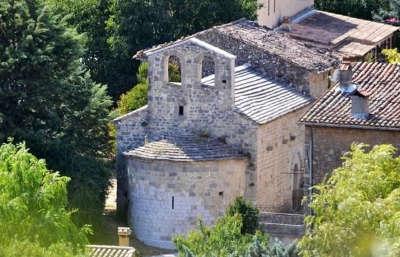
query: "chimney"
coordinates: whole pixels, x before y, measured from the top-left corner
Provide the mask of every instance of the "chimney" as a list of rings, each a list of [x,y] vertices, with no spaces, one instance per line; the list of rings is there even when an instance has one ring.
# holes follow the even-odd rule
[[[339,86],[336,90],[346,97],[350,97],[351,101],[351,114],[353,118],[361,120],[368,120],[370,116],[369,111],[369,94],[364,91],[359,89],[359,85],[352,82],[353,78],[353,74],[351,64],[347,63],[343,63],[339,69],[335,70],[330,78],[332,82]]]
[[[281,30],[286,32],[290,32],[291,30],[291,26],[290,17],[288,17],[286,16],[282,18],[282,23],[280,27]]]
[[[352,106],[351,110],[353,118],[361,120],[368,120],[370,116],[369,111],[369,95],[365,92],[357,90],[351,95],[351,100]]]
[[[288,17],[290,18],[303,11],[310,8],[314,6],[314,0],[257,0],[257,2],[260,7],[257,12],[257,20],[259,25],[267,27],[273,29],[280,25],[279,23],[281,22],[283,17]]]
[[[120,246],[128,247],[130,246],[129,242],[129,238],[131,234],[131,229],[128,227],[118,227],[119,247]]]

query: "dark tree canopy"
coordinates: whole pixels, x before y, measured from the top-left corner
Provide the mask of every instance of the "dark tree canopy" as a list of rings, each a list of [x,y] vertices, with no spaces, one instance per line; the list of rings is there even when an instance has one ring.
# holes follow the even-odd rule
[[[382,8],[386,9],[390,0],[316,0],[315,5],[318,9],[332,12],[346,15],[359,18],[371,20],[373,18],[374,14],[378,12]]]
[[[73,179],[70,188],[73,205],[82,208],[82,212],[92,209],[96,205],[101,205],[107,180],[108,172],[102,160],[110,153],[107,136],[108,111],[112,101],[106,96],[106,88],[93,82],[81,61],[85,51],[83,47],[82,37],[73,30],[66,27],[64,23],[54,18],[38,1],[30,0],[8,0],[0,3],[0,142],[4,142],[8,137],[12,137],[18,142],[26,141],[27,145],[37,157],[46,158],[51,169],[59,170]],[[79,200],[74,197],[79,196]]]
[[[142,49],[150,47],[156,44],[167,42],[197,32],[215,25],[227,22],[244,17],[250,17],[254,18],[256,7],[256,0],[205,0],[201,1],[195,0],[152,0],[148,1],[136,0],[112,0],[110,9],[112,14],[108,23],[108,27],[110,34],[109,42],[113,52],[121,67],[138,67],[138,62],[131,59],[135,52]],[[131,87],[130,80],[125,86]],[[131,69],[131,74],[135,75],[135,70]]]

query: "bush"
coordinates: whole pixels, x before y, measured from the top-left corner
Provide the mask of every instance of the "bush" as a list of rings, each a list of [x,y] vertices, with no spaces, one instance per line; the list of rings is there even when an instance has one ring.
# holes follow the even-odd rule
[[[400,51],[399,53],[397,49],[386,49],[382,50],[382,53],[385,57],[387,62],[394,64],[400,64]]]
[[[268,243],[267,237],[260,232],[258,232],[254,235],[247,234],[245,235],[242,234],[242,219],[240,215],[237,214],[233,216],[225,216],[219,219],[214,227],[207,227],[201,221],[197,230],[190,232],[187,237],[179,236],[173,240],[176,245],[180,256],[191,257],[212,257],[216,256],[221,257],[242,257],[246,255],[253,241],[257,241],[264,249]]]
[[[123,115],[132,111],[140,108],[147,104],[147,98],[148,84],[146,83],[140,83],[126,93],[122,95],[121,96],[119,101],[118,102],[118,113],[119,115]]]
[[[258,226],[258,209],[251,204],[247,202],[240,196],[231,204],[227,211],[225,216],[217,220],[215,226],[211,227],[207,227],[200,220],[198,229],[191,232],[185,237],[180,235],[174,239],[180,257],[298,257],[297,252],[296,243],[286,248],[283,244],[278,241],[269,244],[268,236],[257,230]],[[248,224],[244,230],[245,221]]]
[[[353,145],[350,153],[345,155],[343,165],[334,171],[330,179],[316,187],[316,192],[310,205],[314,215],[306,218],[306,223],[309,228],[299,244],[300,250],[303,257],[331,257],[400,256],[400,157],[393,157],[397,151],[393,146],[387,145],[375,146],[371,151],[367,151],[366,145]]]
[[[242,197],[239,197],[235,199],[235,200],[228,208],[226,212],[227,216],[235,216],[233,215],[238,214],[241,216],[243,224],[241,231],[242,234],[255,234],[257,230],[259,227],[259,210],[255,207],[249,202],[247,201]]]

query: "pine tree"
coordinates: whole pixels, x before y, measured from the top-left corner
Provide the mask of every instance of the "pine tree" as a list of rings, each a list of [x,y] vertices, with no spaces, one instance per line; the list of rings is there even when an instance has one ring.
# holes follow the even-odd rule
[[[93,82],[82,63],[82,58],[85,53],[83,37],[54,17],[36,0],[1,0],[0,5],[0,142],[4,142],[9,137],[13,137],[17,142],[26,141],[27,145],[37,157],[47,159],[50,168],[72,177],[70,188],[70,197],[75,206],[84,210],[100,209],[106,188],[108,172],[103,161],[110,152],[107,137],[108,112],[112,102],[106,95],[106,88]]]

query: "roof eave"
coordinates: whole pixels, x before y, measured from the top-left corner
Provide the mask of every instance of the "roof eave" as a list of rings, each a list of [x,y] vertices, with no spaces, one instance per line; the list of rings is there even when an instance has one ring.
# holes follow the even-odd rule
[[[400,131],[400,127],[392,127],[382,126],[364,125],[360,125],[344,124],[324,123],[305,121],[301,121],[299,122],[305,125],[305,126],[314,127],[336,128],[343,128],[354,129],[373,130],[377,130],[396,131]]]

